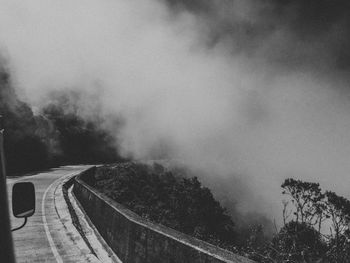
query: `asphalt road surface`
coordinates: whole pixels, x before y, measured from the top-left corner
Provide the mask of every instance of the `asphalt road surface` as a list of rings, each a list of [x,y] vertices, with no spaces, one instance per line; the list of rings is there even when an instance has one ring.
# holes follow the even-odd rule
[[[64,200],[59,186],[66,177],[76,174],[88,168],[90,166],[67,166],[59,168],[53,169],[48,171],[22,177],[13,178],[7,179],[7,183],[11,208],[11,196],[12,186],[15,182],[22,181],[28,181],[34,183],[36,194],[36,210],[33,216],[29,218],[25,227],[19,230],[12,232],[13,236],[13,240],[17,262],[94,262],[93,257],[90,250],[80,246],[81,240],[77,236],[72,235],[69,229],[65,226],[64,221],[68,219],[62,217],[58,211],[58,207],[64,207]],[[16,218],[12,216],[12,212],[10,207],[12,229],[21,225],[24,219]]]

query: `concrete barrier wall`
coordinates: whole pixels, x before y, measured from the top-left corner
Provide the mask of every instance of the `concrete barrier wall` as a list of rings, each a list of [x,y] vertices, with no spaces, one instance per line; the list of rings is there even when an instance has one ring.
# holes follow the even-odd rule
[[[86,183],[93,183],[95,168],[86,171],[75,178],[74,187],[73,192],[92,222],[110,247],[124,263],[211,263],[227,262],[244,263],[252,263],[252,261],[179,232],[163,226],[152,223],[144,219],[127,209],[108,197],[98,192]]]

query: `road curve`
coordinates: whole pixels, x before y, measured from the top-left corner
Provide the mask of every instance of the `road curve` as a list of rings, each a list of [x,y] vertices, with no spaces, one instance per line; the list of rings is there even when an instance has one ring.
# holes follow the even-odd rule
[[[64,223],[65,218],[61,218],[57,208],[62,205],[63,198],[57,199],[58,185],[67,177],[80,172],[90,167],[88,166],[66,166],[28,176],[7,179],[10,203],[11,197],[12,186],[15,182],[22,181],[28,181],[34,183],[36,194],[36,210],[34,215],[28,219],[27,225],[23,228],[13,232],[13,241],[15,249],[16,262],[55,262],[59,263],[66,262],[95,262],[95,257],[87,247],[80,246],[82,240],[76,240],[78,237],[71,234]],[[12,211],[10,211],[12,229],[22,224],[23,219],[19,219],[12,216]]]

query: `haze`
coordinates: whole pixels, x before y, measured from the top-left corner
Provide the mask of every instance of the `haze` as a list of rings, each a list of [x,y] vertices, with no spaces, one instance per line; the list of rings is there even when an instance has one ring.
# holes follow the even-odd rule
[[[244,211],[260,211],[271,217],[280,218],[281,199],[279,185],[288,177],[320,182],[323,187],[348,197],[350,162],[350,141],[348,137],[350,129],[350,105],[347,58],[343,52],[348,46],[346,12],[336,13],[338,19],[330,19],[326,28],[304,18],[309,14],[300,12],[307,8],[299,1],[282,4],[272,1],[219,1],[209,6],[207,11],[187,6],[179,1],[136,0],[68,1],[41,0],[35,1],[0,0],[0,48],[18,95],[40,113],[41,107],[47,104],[52,93],[75,90],[85,95],[78,102],[81,116],[91,119],[97,114],[104,119],[104,128],[116,137],[116,145],[123,155],[137,159],[169,158],[177,160],[202,174],[203,180],[211,183],[216,195],[238,201],[239,208]],[[114,117],[122,118],[124,125],[115,130]],[[312,10],[317,23],[318,12],[324,12],[321,8]]]

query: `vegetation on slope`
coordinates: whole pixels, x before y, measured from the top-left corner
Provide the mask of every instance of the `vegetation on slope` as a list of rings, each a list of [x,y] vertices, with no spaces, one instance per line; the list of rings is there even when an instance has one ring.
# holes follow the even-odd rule
[[[138,163],[124,163],[113,166],[105,166],[97,169],[93,186],[113,199],[145,218],[172,228],[195,237],[251,258],[259,262],[329,262],[346,263],[350,257],[350,201],[332,192],[322,192],[319,184],[290,179],[286,179],[282,186],[283,194],[288,199],[283,202],[283,212],[284,224],[271,240],[267,238],[261,225],[253,225],[240,229],[235,228],[235,224],[208,188],[202,186],[196,177],[188,178],[178,171],[171,171],[158,164],[152,166]],[[326,233],[322,232],[325,225],[330,226],[332,231]]]
[[[216,243],[220,240],[224,244],[231,244],[235,236],[234,231],[234,224],[218,201],[215,200],[211,192],[208,188],[202,186],[196,177],[190,178],[185,178],[166,170],[162,166],[158,165],[152,168],[144,164],[128,163],[119,164],[117,170],[106,167],[98,169],[96,177],[95,187],[106,195],[135,212],[139,215],[154,222],[159,223],[182,232],[207,241]]]

